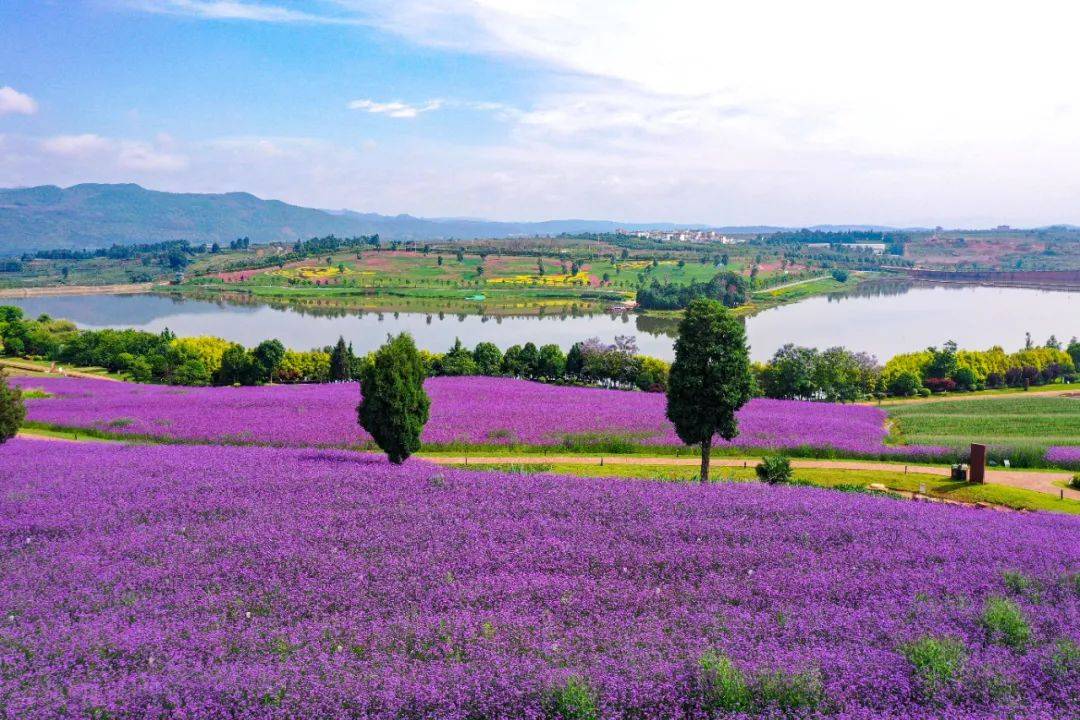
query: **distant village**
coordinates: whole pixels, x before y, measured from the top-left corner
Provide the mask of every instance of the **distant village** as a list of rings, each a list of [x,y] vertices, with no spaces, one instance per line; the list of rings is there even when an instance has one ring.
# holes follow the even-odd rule
[[[714,230],[701,229],[697,230],[686,229],[682,230],[632,230],[618,229],[617,234],[644,238],[660,242],[687,243],[710,243],[733,244],[746,242],[745,238],[737,238],[723,234]]]

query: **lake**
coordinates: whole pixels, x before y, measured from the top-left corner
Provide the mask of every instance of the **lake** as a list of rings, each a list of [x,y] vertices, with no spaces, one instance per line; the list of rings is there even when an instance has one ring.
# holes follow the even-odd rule
[[[193,300],[167,295],[91,295],[0,299],[0,304],[21,305],[29,317],[45,313],[57,318],[69,318],[85,328],[128,327],[157,332],[167,327],[179,335],[213,334],[250,346],[274,336],[291,348],[306,349],[332,344],[341,334],[361,353],[375,348],[384,342],[388,333],[411,332],[421,348],[444,352],[458,337],[467,345],[489,340],[502,348],[526,342],[555,343],[566,349],[574,342],[595,336],[610,343],[616,335],[635,335],[640,352],[671,360],[674,323],[636,314],[544,317],[486,317],[470,315],[312,310]],[[1052,334],[1065,341],[1080,333],[1080,293],[1012,288],[889,285],[883,288],[862,289],[853,295],[822,296],[762,312],[746,320],[753,359],[764,360],[786,342],[823,348],[835,345],[871,352],[883,361],[896,354],[954,340],[964,347],[982,349],[998,343],[1010,351],[1023,346],[1026,331],[1040,344]]]

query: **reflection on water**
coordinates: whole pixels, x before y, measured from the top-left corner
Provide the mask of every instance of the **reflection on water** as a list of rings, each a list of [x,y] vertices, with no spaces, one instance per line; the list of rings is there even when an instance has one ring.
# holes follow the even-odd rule
[[[640,352],[671,360],[676,323],[671,319],[632,314],[565,314],[540,316],[488,316],[458,312],[357,312],[333,304],[296,306],[263,303],[244,296],[206,300],[167,295],[88,296],[24,298],[0,301],[22,306],[31,317],[42,313],[71,319],[83,327],[132,327],[157,332],[167,327],[180,335],[212,334],[251,346],[268,337],[278,337],[288,346],[300,349],[327,346],[343,335],[360,352],[376,348],[391,333],[410,331],[421,348],[443,352],[459,337],[468,346],[486,340],[503,348],[526,342],[558,344],[563,347],[593,336],[612,343],[616,335],[635,335]],[[870,352],[883,361],[898,353],[956,340],[961,346],[983,348],[998,344],[1013,350],[1022,344],[1027,331],[1040,343],[1053,333],[1062,341],[1080,333],[1080,293],[1011,288],[920,285],[901,280],[863,284],[855,292],[816,297],[794,304],[765,311],[746,320],[752,358],[763,361],[785,342],[822,347],[837,345]]]
[[[250,296],[241,295],[205,300],[170,295],[80,296],[60,296],[4,300],[22,306],[29,317],[43,314],[71,319],[82,327],[132,327],[157,333],[167,327],[179,335],[215,335],[251,346],[271,336],[280,339],[289,347],[301,349],[331,345],[341,334],[359,353],[374,349],[385,341],[387,334],[409,331],[422,349],[445,351],[458,337],[469,346],[482,341],[492,342],[502,348],[531,341],[537,344],[554,343],[566,348],[578,341],[595,336],[609,343],[618,335],[636,335],[640,352],[670,359],[673,353],[671,336],[676,323],[632,314],[619,313],[586,315],[574,313],[523,316],[481,315],[442,311],[428,313],[348,310],[334,304],[310,305],[253,302]]]

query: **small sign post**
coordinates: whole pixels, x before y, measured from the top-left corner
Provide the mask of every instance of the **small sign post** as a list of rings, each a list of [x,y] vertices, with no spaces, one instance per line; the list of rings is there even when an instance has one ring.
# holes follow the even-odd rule
[[[985,483],[986,449],[986,445],[980,444],[972,443],[970,449],[970,464],[969,481],[975,483]]]

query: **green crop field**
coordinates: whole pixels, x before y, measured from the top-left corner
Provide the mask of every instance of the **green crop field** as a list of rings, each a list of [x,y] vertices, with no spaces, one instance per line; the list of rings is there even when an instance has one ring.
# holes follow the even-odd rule
[[[977,442],[998,446],[1040,448],[1055,445],[1080,445],[1080,398],[1064,396],[1045,396],[1025,397],[1018,394],[1013,396],[897,404],[887,408],[893,424],[893,434],[909,443],[956,446]]]

